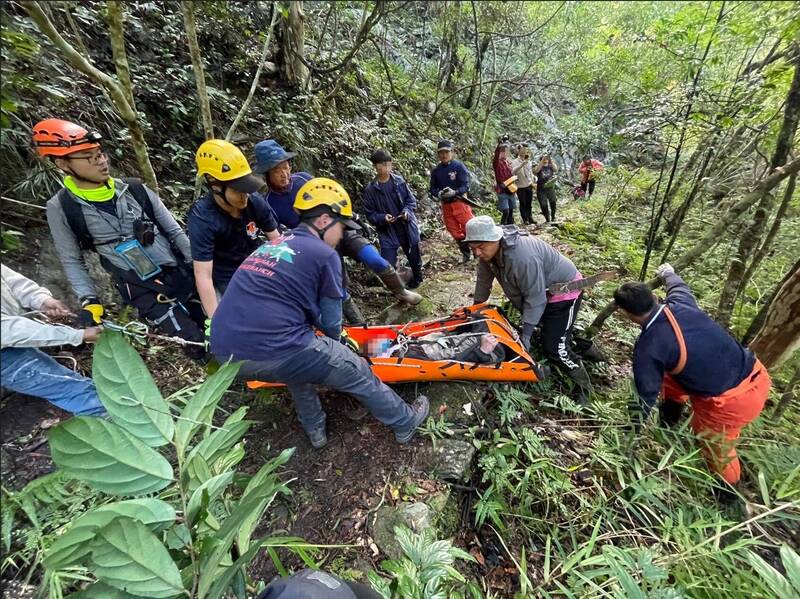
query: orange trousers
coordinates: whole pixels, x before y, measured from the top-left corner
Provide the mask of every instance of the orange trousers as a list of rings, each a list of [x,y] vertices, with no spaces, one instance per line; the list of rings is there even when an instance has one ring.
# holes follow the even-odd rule
[[[752,372],[737,386],[715,397],[699,397],[688,394],[669,374],[665,375],[662,390],[663,399],[680,403],[690,402],[693,410],[691,421],[692,429],[699,438],[704,456],[710,468],[732,484],[738,483],[741,475],[741,469],[736,450],[736,444],[742,428],[757,418],[763,409],[771,386],[771,380],[766,369],[760,361],[756,360]]]
[[[451,236],[457,241],[462,241],[466,235],[465,224],[474,216],[470,206],[466,203],[460,200],[455,200],[451,202],[442,202],[441,206],[444,224]]]

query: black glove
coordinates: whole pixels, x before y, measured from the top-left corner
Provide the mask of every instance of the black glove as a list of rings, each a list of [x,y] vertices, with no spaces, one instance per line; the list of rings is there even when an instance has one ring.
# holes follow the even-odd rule
[[[668,400],[664,400],[659,405],[659,422],[662,427],[670,428],[674,428],[679,425],[683,411],[683,404]]]
[[[91,296],[83,299],[81,303],[82,307],[77,316],[74,323],[76,328],[87,328],[101,324],[104,313],[104,308],[97,297]]]

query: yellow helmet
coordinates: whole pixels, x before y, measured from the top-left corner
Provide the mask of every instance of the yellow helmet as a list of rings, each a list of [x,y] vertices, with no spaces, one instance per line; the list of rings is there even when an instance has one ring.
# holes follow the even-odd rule
[[[296,212],[307,218],[315,217],[323,213],[329,213],[339,221],[343,222],[348,229],[360,229],[359,225],[351,220],[353,214],[352,205],[348,192],[336,181],[328,178],[318,177],[307,181],[297,192],[293,206]]]
[[[201,144],[196,153],[196,162],[198,175],[207,175],[218,181],[226,183],[238,191],[249,193],[257,191],[265,184],[262,180],[252,175],[252,171],[243,153],[233,144],[224,140],[212,139]]]

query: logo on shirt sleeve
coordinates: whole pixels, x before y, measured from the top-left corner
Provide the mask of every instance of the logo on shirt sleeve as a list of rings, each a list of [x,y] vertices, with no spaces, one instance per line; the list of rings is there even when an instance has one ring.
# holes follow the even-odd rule
[[[256,239],[259,231],[259,229],[254,221],[247,222],[246,229],[247,235],[252,239]]]

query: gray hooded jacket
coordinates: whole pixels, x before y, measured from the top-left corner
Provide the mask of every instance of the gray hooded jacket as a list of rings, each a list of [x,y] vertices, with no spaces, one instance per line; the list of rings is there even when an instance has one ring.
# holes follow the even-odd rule
[[[80,198],[76,198],[81,205],[88,230],[97,245],[97,253],[116,267],[127,270],[129,265],[113,251],[118,242],[133,237],[133,222],[142,217],[143,209],[129,191],[127,183],[115,178],[116,206],[116,217],[99,210]],[[69,225],[56,193],[46,204],[48,224],[68,281],[79,299],[97,295],[94,283],[87,269],[76,237]],[[158,223],[166,229],[166,236],[162,234],[159,227],[155,228],[155,242],[143,250],[159,266],[175,266],[177,259],[191,263],[191,255],[188,237],[157,195],[146,187],[153,209],[153,213]],[[171,239],[184,256],[174,256],[170,246]]]
[[[577,269],[571,261],[542,240],[512,226],[504,226],[504,235],[501,241],[501,250],[492,262],[479,261],[474,299],[475,303],[485,302],[490,296],[492,284],[495,278],[499,281],[506,296],[522,315],[523,324],[537,325],[546,307],[548,287],[553,284],[571,281],[577,275]]]

